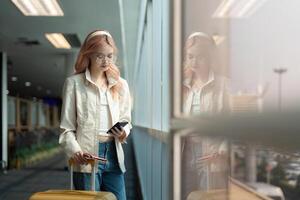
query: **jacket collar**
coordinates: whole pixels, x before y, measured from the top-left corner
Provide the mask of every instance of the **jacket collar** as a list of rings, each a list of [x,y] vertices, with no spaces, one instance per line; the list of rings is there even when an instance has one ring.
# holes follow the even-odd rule
[[[87,67],[84,73],[85,77],[84,75],[85,79],[85,84],[87,85],[91,83],[95,85],[96,86],[97,86],[95,82],[93,81],[91,77],[91,73],[89,69],[89,67]],[[110,88],[117,84],[118,83],[117,81],[113,79],[109,79],[108,82],[108,88]]]

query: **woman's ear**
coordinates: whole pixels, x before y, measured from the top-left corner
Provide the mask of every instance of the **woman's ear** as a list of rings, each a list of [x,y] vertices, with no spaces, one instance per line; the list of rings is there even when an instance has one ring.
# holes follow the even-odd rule
[[[89,67],[90,62],[90,58],[89,57],[85,57],[83,61],[83,66],[85,67]]]

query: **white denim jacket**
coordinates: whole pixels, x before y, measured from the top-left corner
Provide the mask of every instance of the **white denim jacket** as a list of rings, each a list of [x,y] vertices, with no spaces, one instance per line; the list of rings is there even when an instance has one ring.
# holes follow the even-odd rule
[[[87,152],[98,156],[98,143],[97,136],[99,132],[100,110],[100,90],[91,79],[89,70],[88,69],[83,73],[72,75],[66,79],[63,88],[63,102],[62,106],[60,127],[62,131],[59,138],[59,143],[64,149],[69,159],[75,153],[79,151]],[[120,77],[120,79],[123,86],[119,94],[119,99],[114,100],[111,93],[108,89],[107,96],[112,123],[114,124],[120,121],[127,121],[128,123],[124,128],[127,136],[128,136],[132,127],[131,122],[131,101],[129,89],[127,81]],[[120,169],[124,172],[126,171],[124,163],[124,154],[121,142],[115,137],[115,142]],[[74,171],[81,172],[91,172],[91,165],[78,165],[74,167]],[[110,82],[108,87],[111,88],[115,83],[111,81]]]

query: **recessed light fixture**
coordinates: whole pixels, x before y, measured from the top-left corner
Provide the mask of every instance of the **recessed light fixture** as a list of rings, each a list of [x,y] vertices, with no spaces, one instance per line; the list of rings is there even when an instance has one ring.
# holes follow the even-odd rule
[[[12,79],[11,80],[15,82],[16,81],[18,80],[16,76],[14,76],[10,78]]]
[[[40,91],[42,90],[42,87],[41,86],[37,86],[37,90]]]
[[[45,35],[45,36],[49,41],[55,48],[70,49],[71,47],[71,46],[63,35],[64,34],[58,33],[48,33],[46,34]]]
[[[11,0],[22,13],[26,16],[63,16],[64,14],[57,0]]]
[[[25,82],[25,86],[27,87],[31,86],[31,82]]]

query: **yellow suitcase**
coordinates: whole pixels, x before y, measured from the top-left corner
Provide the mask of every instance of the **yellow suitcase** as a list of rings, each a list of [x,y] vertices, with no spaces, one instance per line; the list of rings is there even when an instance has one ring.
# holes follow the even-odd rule
[[[30,199],[31,200],[116,200],[116,198],[112,193],[108,192],[96,192],[92,191],[72,190],[47,190],[49,191],[42,192],[38,192],[31,196]]]
[[[70,170],[70,190],[50,190],[42,192],[38,192],[32,195],[29,200],[117,200],[117,199],[113,193],[107,192],[96,192],[95,189],[95,172],[97,161],[93,160],[91,160],[89,164],[93,165],[92,166],[92,170],[91,187],[92,191],[73,190],[73,168],[74,162],[73,160],[69,160]]]

